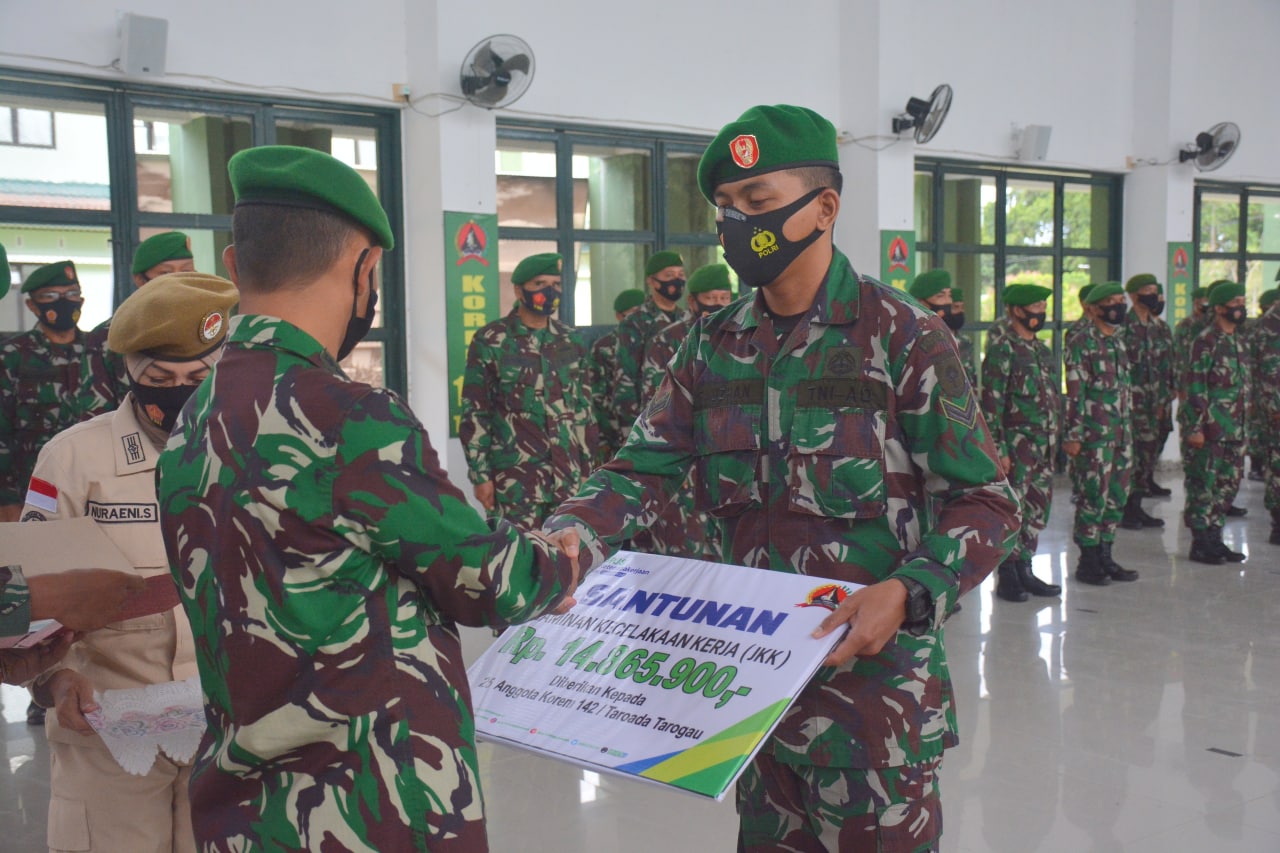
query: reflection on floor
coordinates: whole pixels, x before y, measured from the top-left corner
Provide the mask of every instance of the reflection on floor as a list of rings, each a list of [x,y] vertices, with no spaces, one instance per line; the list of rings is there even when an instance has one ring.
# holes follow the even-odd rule
[[[993,599],[994,577],[973,593],[947,628],[947,648],[959,698],[962,743],[943,764],[944,851],[1280,851],[1280,547],[1266,545],[1269,527],[1260,484],[1245,481],[1237,502],[1251,512],[1226,526],[1227,543],[1250,554],[1245,564],[1211,567],[1188,562],[1189,538],[1178,518],[1183,496],[1173,474],[1166,474],[1173,498],[1146,502],[1147,510],[1169,522],[1163,531],[1120,532],[1114,555],[1124,566],[1141,571],[1141,581],[1102,588],[1080,586],[1069,577],[1076,550],[1068,549],[1071,514],[1066,482],[1060,480],[1050,529],[1042,539],[1035,571],[1065,586],[1063,597],[1011,604]],[[737,820],[731,802],[717,804],[583,771],[512,749],[482,745],[481,753],[493,851],[578,851],[662,853],[733,851]],[[0,695],[4,720],[0,748],[0,849],[14,853],[44,850],[48,789],[48,753],[43,734],[24,725],[25,693],[7,686]],[[470,659],[491,639],[484,631],[465,635]]]

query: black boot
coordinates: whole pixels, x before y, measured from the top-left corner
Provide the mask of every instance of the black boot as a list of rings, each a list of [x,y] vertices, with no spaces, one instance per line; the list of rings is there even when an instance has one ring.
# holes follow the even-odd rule
[[[1075,576],[1078,581],[1088,584],[1102,586],[1111,584],[1111,580],[1106,570],[1100,562],[1100,545],[1088,546],[1080,545],[1081,554],[1076,569]]]
[[[1192,543],[1189,554],[1189,560],[1208,565],[1220,565],[1225,562],[1225,558],[1219,554],[1213,542],[1210,530],[1198,530],[1192,529]]]
[[[1140,498],[1136,495],[1130,495],[1123,512],[1122,518],[1119,523],[1120,528],[1131,530],[1141,530],[1146,526],[1144,521],[1140,503]]]
[[[998,580],[996,588],[997,597],[1004,600],[1014,602],[1024,602],[1030,597],[1020,581],[1015,562],[1011,557],[998,566]]]
[[[1235,518],[1244,517],[1247,515],[1247,508],[1239,507],[1233,504],[1228,507],[1225,514],[1229,517]]]
[[[1222,557],[1225,561],[1235,563],[1246,561],[1246,555],[1241,552],[1235,551],[1225,544],[1223,540],[1223,529],[1221,525],[1209,528],[1212,537],[1211,543],[1215,549],[1217,554]]]
[[[1113,542],[1104,542],[1099,545],[1100,553],[1100,563],[1112,581],[1127,582],[1136,581],[1139,577],[1139,572],[1126,569],[1116,563],[1112,556]]]
[[[1272,525],[1269,540],[1269,544],[1280,545],[1280,509],[1273,509],[1271,512]]]
[[[1033,573],[1030,559],[1017,560],[1017,571],[1022,588],[1032,595],[1044,597],[1053,597],[1061,594],[1061,586],[1039,580]]]
[[[1151,478],[1144,486],[1144,490],[1147,496],[1154,497],[1168,497],[1172,494],[1171,490],[1160,486]]]

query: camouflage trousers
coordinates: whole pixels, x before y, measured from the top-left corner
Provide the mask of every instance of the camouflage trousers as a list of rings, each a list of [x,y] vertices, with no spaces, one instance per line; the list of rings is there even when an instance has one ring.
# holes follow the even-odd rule
[[[1171,424],[1164,422],[1158,422],[1145,428],[1135,428],[1134,433],[1133,472],[1131,479],[1133,492],[1142,492],[1151,481],[1161,453],[1171,431]]]
[[[1270,511],[1280,510],[1280,431],[1274,431],[1269,433],[1265,432],[1260,433],[1259,440],[1255,446],[1255,451],[1262,457],[1265,480],[1265,507]]]
[[[1186,501],[1183,514],[1185,526],[1197,531],[1222,525],[1227,511],[1236,495],[1243,472],[1245,449],[1244,442],[1219,442],[1207,442],[1201,449],[1189,449],[1189,458],[1184,470]]]
[[[1080,546],[1091,546],[1113,541],[1129,494],[1132,468],[1130,447],[1126,442],[1096,446],[1084,446],[1070,462],[1071,473],[1078,497],[1073,528],[1073,539]]]
[[[670,556],[716,561],[721,559],[721,534],[719,521],[705,513],[695,510],[692,484],[686,483],[649,530],[652,553]]]
[[[920,764],[878,769],[835,768],[782,764],[767,749],[760,752],[738,781],[736,801],[740,824],[738,846],[739,853],[774,853],[779,850],[794,853],[924,853],[936,850],[942,831],[942,814],[937,775],[942,756]]]
[[[1010,555],[1012,559],[1032,559],[1038,547],[1038,536],[1048,523],[1052,495],[1053,471],[1053,447],[1051,437],[1046,435],[1027,435],[1014,433],[1009,435],[1011,467],[1007,476],[1009,483],[1019,495],[1022,519],[1017,541]]]

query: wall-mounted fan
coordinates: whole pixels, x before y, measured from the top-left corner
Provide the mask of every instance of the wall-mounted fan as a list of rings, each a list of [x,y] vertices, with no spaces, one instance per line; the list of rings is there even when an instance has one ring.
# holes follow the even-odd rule
[[[469,51],[461,66],[460,81],[462,94],[473,104],[490,110],[509,106],[523,95],[532,81],[534,72],[534,58],[530,45],[515,35],[499,34],[484,39]]]
[[[1194,143],[1187,146],[1179,153],[1179,162],[1193,161],[1197,171],[1212,171],[1222,166],[1237,151],[1241,138],[1240,128],[1234,122],[1221,122],[1198,134]]]
[[[945,83],[937,86],[928,100],[911,97],[906,104],[905,112],[893,118],[892,129],[895,134],[914,128],[914,140],[921,145],[927,143],[938,133],[951,106],[953,91],[951,86]]]

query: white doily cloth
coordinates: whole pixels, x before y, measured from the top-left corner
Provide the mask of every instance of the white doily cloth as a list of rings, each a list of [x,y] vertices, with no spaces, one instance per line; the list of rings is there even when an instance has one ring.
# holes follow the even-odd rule
[[[194,755],[206,726],[200,682],[197,676],[184,681],[162,683],[134,689],[108,690],[94,696],[101,709],[85,716],[122,768],[133,775],[146,775],[154,763],[158,749],[177,762],[189,762]]]

